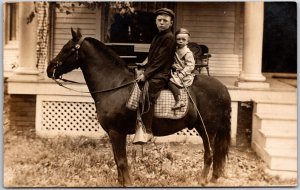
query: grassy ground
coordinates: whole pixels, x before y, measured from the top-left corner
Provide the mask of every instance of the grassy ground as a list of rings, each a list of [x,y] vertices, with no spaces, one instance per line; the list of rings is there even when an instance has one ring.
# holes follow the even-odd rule
[[[117,173],[110,145],[108,139],[97,140],[84,138],[85,137],[75,138],[58,137],[54,139],[42,139],[36,136],[34,129],[28,129],[24,130],[16,129],[11,129],[6,131],[4,138],[4,187],[114,187],[118,186],[117,179]],[[134,186],[141,187],[191,187],[200,186],[197,182],[203,165],[203,150],[202,146],[182,143],[151,143],[142,147],[128,143],[128,153],[131,175],[134,182]],[[225,176],[220,178],[216,184],[209,183],[208,186],[240,187],[257,186],[294,186],[298,183],[296,179],[290,180],[283,180],[278,177],[272,177],[264,172],[265,165],[255,154],[251,149],[232,147],[227,162]]]

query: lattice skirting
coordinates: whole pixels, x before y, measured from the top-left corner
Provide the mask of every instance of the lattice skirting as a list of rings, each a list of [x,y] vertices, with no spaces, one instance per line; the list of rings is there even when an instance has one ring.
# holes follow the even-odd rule
[[[61,135],[62,136],[85,136],[93,138],[101,138],[106,134],[97,120],[96,111],[92,98],[88,97],[76,96],[61,96],[37,95],[36,120],[36,128],[37,134],[43,137],[49,137],[49,138]],[[156,141],[163,142],[169,142],[173,141],[186,142],[200,143],[201,139],[195,129],[191,130],[186,129],[169,136],[163,137],[159,137],[155,138]]]

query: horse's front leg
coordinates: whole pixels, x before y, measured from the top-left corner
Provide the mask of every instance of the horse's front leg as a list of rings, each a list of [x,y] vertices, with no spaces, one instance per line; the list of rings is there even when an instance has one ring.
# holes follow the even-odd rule
[[[119,132],[112,130],[111,129],[108,133],[109,137],[110,138],[113,150],[115,162],[116,162],[118,174],[118,179],[119,183],[123,186],[132,186],[132,183],[129,174],[128,164],[126,152],[126,134],[120,134]]]

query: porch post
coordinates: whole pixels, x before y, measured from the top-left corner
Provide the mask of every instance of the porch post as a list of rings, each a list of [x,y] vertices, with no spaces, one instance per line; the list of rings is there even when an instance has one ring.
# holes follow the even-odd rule
[[[260,2],[245,2],[245,9],[244,32],[244,39],[243,60],[243,64],[242,71],[236,84],[238,87],[261,88],[268,88],[270,83],[263,82],[267,79],[261,74],[262,65],[263,37],[264,15],[264,2],[258,1]]]
[[[35,79],[37,76],[39,72],[36,65],[37,63],[37,55],[36,51],[37,43],[36,36],[37,38],[37,14],[35,17],[32,21],[32,22],[27,24],[27,18],[34,9],[34,3],[32,2],[20,2],[19,5],[19,59],[19,63],[18,68],[15,69],[14,72],[15,75],[11,78],[30,79]]]

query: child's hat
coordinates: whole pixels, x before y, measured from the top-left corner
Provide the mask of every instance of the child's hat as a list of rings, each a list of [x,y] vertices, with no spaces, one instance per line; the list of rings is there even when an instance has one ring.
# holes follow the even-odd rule
[[[177,30],[175,34],[175,36],[178,34],[188,34],[190,37],[190,34],[188,30],[184,28],[181,28]]]

